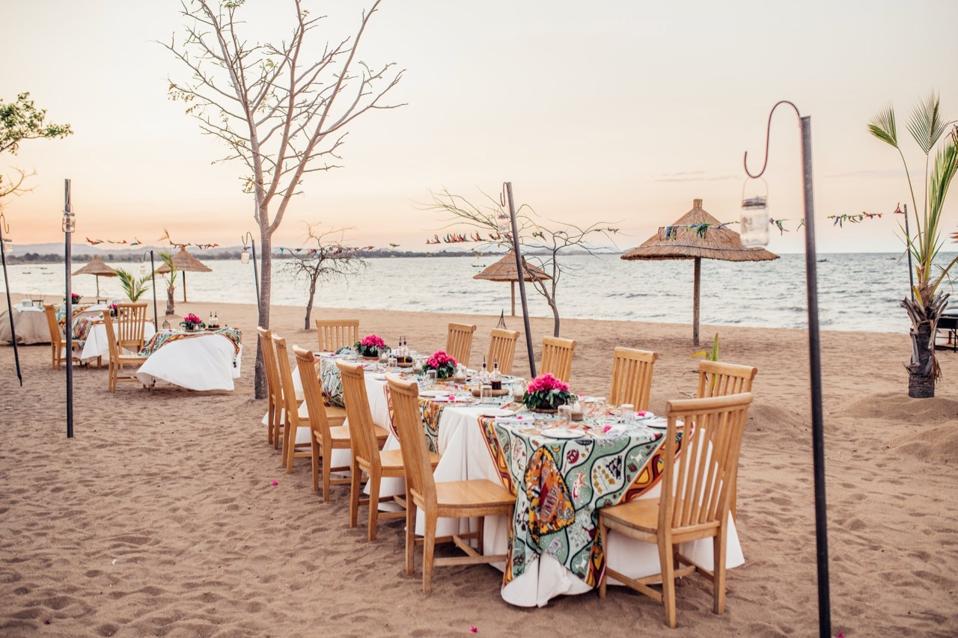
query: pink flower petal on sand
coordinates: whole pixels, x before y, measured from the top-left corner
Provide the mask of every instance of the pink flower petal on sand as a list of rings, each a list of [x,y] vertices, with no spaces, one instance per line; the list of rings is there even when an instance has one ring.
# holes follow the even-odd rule
[[[278,486],[278,481],[276,480],[272,480],[271,485],[274,487]]]
[[[468,631],[472,634],[478,634],[479,630],[477,626],[473,625],[471,625]]]

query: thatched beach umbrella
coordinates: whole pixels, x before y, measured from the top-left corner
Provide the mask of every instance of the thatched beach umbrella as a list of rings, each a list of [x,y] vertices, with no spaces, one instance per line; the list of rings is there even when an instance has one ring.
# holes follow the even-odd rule
[[[183,290],[183,303],[187,302],[186,271],[199,272],[209,272],[212,270],[187,251],[185,246],[181,246],[179,251],[173,255],[172,260],[175,269],[182,272]],[[156,272],[162,274],[167,274],[170,270],[165,264],[157,268]]]
[[[720,225],[719,221],[702,208],[702,199],[694,199],[692,209],[676,221],[673,225],[659,228],[658,232],[639,246],[626,251],[621,258],[626,260],[655,259],[694,259],[693,343],[699,345],[701,259],[705,258],[732,261],[764,261],[777,259],[778,256],[764,249],[745,248],[738,233]]]
[[[74,276],[84,274],[96,276],[96,295],[98,298],[100,294],[99,287],[99,276],[112,277],[118,276],[116,271],[105,263],[100,256],[95,255],[88,263],[79,269],[72,273]]]
[[[519,280],[515,252],[510,250],[506,255],[473,277],[475,279],[502,282],[511,282],[511,315],[516,317],[516,299],[515,292],[516,284]],[[543,270],[526,262],[524,258],[523,259],[525,269],[524,278],[526,282],[543,281],[551,278]]]

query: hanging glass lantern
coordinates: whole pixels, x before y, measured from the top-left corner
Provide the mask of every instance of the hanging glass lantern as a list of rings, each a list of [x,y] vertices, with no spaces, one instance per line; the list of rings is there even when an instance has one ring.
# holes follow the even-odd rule
[[[248,248],[244,246],[240,257],[242,265],[248,264],[250,260],[250,254]]]
[[[767,188],[764,180],[748,180],[743,188],[740,223],[741,242],[746,248],[757,248],[767,246],[769,242],[769,215],[767,205]]]
[[[145,262],[141,261],[139,265],[139,275],[144,276],[148,273],[148,269]]]

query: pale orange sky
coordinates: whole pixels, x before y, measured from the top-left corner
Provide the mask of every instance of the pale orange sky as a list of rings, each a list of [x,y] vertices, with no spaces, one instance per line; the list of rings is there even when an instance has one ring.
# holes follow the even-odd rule
[[[444,220],[418,206],[439,188],[478,197],[478,188],[495,193],[504,179],[513,180],[517,197],[550,218],[585,223],[601,218],[621,225],[620,248],[634,245],[687,210],[693,197],[703,197],[706,209],[723,221],[737,218],[743,180],[741,153],[748,148],[760,159],[767,110],[779,98],[790,98],[812,117],[820,251],[900,249],[891,219],[842,230],[827,227],[826,214],[890,209],[908,193],[895,153],[866,134],[865,123],[886,103],[897,106],[901,130],[911,107],[933,89],[940,92],[945,116],[958,119],[957,39],[958,5],[954,0],[838,3],[696,2],[450,2],[446,0],[385,0],[361,51],[370,64],[393,60],[408,70],[394,97],[410,104],[403,109],[369,114],[355,121],[344,150],[345,169],[309,176],[277,236],[277,244],[298,245],[307,220],[355,228],[348,237],[355,242],[419,249]],[[165,40],[183,24],[175,2],[103,0],[97,2],[33,1],[8,3],[0,30],[0,73],[5,101],[28,90],[54,121],[71,123],[77,133],[65,140],[26,142],[19,156],[0,156],[0,169],[15,166],[36,171],[32,191],[8,203],[6,213],[17,243],[59,241],[63,177],[72,177],[79,236],[156,240],[164,227],[180,240],[237,245],[241,232],[254,229],[251,197],[242,193],[240,164],[210,165],[224,150],[166,97],[167,77],[185,77],[183,70],[155,40]],[[797,124],[784,111],[775,122],[768,176],[772,216],[799,219],[801,203]],[[365,3],[352,0],[307,3],[332,16],[325,28],[313,34],[317,44],[347,34]],[[251,41],[285,23],[286,0],[249,0],[246,13]],[[772,251],[800,251],[800,232],[772,238]],[[946,230],[958,228],[958,197],[952,197],[946,215]]]

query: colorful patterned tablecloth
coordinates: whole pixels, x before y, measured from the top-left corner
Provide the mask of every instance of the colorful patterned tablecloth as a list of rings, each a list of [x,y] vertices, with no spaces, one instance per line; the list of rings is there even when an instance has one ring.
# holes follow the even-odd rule
[[[564,432],[563,439],[549,433],[549,429],[557,425],[555,418],[542,418],[526,413],[522,419],[481,417],[479,421],[486,442],[503,482],[517,496],[512,525],[512,537],[502,585],[522,575],[545,551],[592,588],[596,585],[606,560],[597,533],[599,508],[635,499],[658,482],[663,462],[659,451],[665,439],[665,430],[648,428],[640,423],[616,425],[610,432],[602,433],[602,422],[581,426],[581,437],[571,438],[574,432]]]

